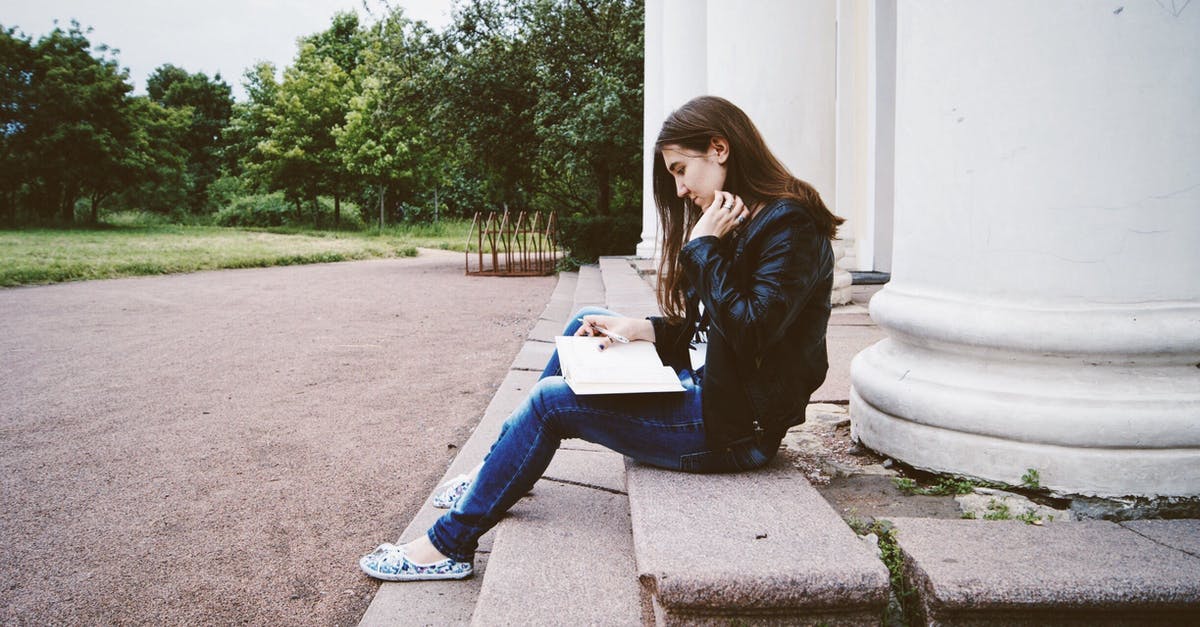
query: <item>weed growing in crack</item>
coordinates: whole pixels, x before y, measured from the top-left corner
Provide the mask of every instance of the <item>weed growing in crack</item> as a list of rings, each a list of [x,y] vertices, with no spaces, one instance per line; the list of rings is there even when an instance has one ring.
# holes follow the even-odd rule
[[[950,476],[941,477],[933,485],[925,487],[920,486],[914,479],[898,477],[894,478],[893,482],[897,489],[907,496],[915,495],[938,496],[970,494],[976,487],[990,486],[986,483],[964,478]]]
[[[1028,468],[1026,472],[1021,479],[1021,485],[1027,489],[1036,490],[1041,488],[1039,471],[1033,468]]]
[[[899,603],[899,616],[892,615],[895,609],[889,607],[889,615],[885,623],[891,625],[913,625],[915,617],[915,590],[908,584],[903,575],[904,559],[895,537],[895,530],[889,521],[881,520],[867,521],[852,515],[844,520],[861,537],[872,533],[876,535],[881,553],[881,559],[889,573],[889,583],[896,601]]]
[[[995,499],[991,499],[987,507],[988,511],[984,516],[984,520],[1011,520],[1012,516],[1008,505]]]

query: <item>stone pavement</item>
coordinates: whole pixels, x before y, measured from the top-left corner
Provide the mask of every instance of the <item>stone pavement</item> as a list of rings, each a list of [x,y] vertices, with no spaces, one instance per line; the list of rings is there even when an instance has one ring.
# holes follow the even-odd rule
[[[875,546],[858,538],[798,470],[779,458],[767,468],[753,473],[695,476],[643,466],[592,444],[567,440],[543,479],[481,543],[474,578],[466,582],[383,583],[361,625],[882,624],[905,620],[886,608],[897,584],[913,624],[1195,624],[1200,617],[1200,521],[1060,522],[1037,526],[1011,521],[894,518],[888,549],[901,558],[891,580]],[[535,381],[567,317],[583,305],[603,305],[627,315],[642,316],[656,312],[652,290],[637,272],[646,262],[608,257],[599,264],[561,275],[555,292],[480,423],[446,473],[447,478],[467,471],[481,460],[505,419]],[[855,302],[835,309],[829,329],[830,374],[812,401],[845,405],[849,397],[849,363],[854,354],[884,336],[871,322],[864,304],[879,286],[854,286]],[[399,539],[403,542],[425,531],[440,512],[427,503]]]

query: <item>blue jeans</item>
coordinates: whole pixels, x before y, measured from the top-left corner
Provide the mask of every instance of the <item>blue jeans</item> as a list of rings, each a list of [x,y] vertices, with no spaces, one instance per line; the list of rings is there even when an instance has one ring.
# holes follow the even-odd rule
[[[459,499],[454,508],[437,520],[427,534],[439,552],[458,561],[472,560],[480,537],[494,525],[529,490],[545,471],[563,439],[578,438],[601,445],[645,463],[664,468],[692,472],[728,472],[761,467],[775,455],[779,442],[746,440],[715,451],[708,448],[701,408],[701,389],[687,369],[679,373],[685,392],[576,396],[562,378],[557,352],[551,357],[538,383],[505,423],[469,490]],[[599,308],[585,308],[571,318],[562,335],[573,335],[581,325],[579,318],[586,314],[616,315]]]

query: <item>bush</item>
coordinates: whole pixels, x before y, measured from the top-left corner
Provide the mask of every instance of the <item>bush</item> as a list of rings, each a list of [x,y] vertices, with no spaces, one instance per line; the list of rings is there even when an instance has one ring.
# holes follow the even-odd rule
[[[227,207],[250,191],[244,181],[239,177],[226,175],[217,179],[210,184],[207,189],[208,201],[211,206],[219,208]]]
[[[632,215],[576,215],[560,217],[558,221],[558,240],[561,247],[569,252],[572,257],[579,262],[590,263],[597,261],[599,256],[610,255],[630,255],[634,253],[640,238],[642,223],[640,214]]]
[[[295,221],[295,210],[285,200],[282,193],[240,196],[218,211],[215,220],[216,224],[220,226],[263,227],[276,227],[290,224]]]
[[[358,205],[343,199],[340,204],[340,211],[338,225],[338,230],[363,230],[366,225]],[[323,196],[318,199],[318,204],[320,212],[320,227],[324,229],[333,229],[334,203],[332,198]],[[311,222],[311,206],[305,205],[305,225],[314,226]]]
[[[172,223],[171,217],[160,214],[146,211],[123,210],[105,213],[100,220],[102,224],[122,228],[132,228],[161,226]]]
[[[270,194],[246,195],[235,198],[215,215],[215,223],[220,226],[269,228],[282,227],[311,228],[318,225],[325,230],[333,227],[334,201],[327,197],[319,197],[317,204],[320,215],[319,225],[315,223],[311,203],[302,203],[302,214],[298,216],[294,203],[286,201],[281,191]],[[361,230],[365,227],[360,211],[354,203],[342,202],[340,209],[339,228],[347,230]]]

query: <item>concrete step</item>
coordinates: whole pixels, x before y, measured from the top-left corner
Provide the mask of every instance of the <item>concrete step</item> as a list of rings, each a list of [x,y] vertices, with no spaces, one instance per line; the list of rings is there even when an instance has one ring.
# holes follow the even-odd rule
[[[629,258],[621,257],[604,257],[599,260],[605,291],[605,297],[608,308],[624,315],[637,318],[660,315],[653,290],[647,282],[641,277]]]
[[[558,275],[558,283],[539,319],[552,321],[561,323],[572,313],[571,309],[574,303],[576,289],[579,276],[578,272],[563,272]]]
[[[1200,520],[1164,520],[1117,523],[1104,521],[1052,522],[1039,527],[1019,521],[990,521],[895,518],[893,535],[902,555],[905,584],[916,593],[911,605],[915,624],[944,625],[1041,625],[1179,625],[1200,623]]]
[[[570,275],[566,280],[560,279],[559,285],[545,311],[531,330],[529,337],[533,342],[549,344],[550,348],[539,346],[528,347],[518,357],[518,368],[541,370],[553,349],[554,337],[560,335],[568,318],[584,306],[604,306],[604,286],[599,266],[581,266],[578,273],[564,273],[559,276]],[[541,364],[537,364],[539,357],[544,354]]]
[[[467,625],[476,610],[478,598],[487,574],[496,533],[492,532],[482,536],[475,562],[475,575],[467,581],[383,583],[360,622],[363,626],[405,625]],[[534,385],[549,353],[543,348],[551,345],[530,340],[525,343],[487,408],[480,422],[450,465],[439,484],[469,471],[483,459],[498,435],[502,424]],[[530,335],[546,332],[550,340],[560,332],[567,313],[574,303],[578,277],[577,273],[561,273],[552,296]],[[398,542],[406,542],[424,533],[444,511],[433,507],[428,499],[401,535]],[[545,355],[538,364],[537,358],[543,351]],[[561,315],[562,319],[552,319],[556,315]]]
[[[606,449],[583,441],[567,440],[531,494],[516,505],[495,529],[488,574],[480,589],[471,624],[561,625],[566,624],[640,625],[641,618],[624,479],[624,457]],[[583,266],[576,282],[571,314],[588,305],[604,306],[605,288],[598,266]],[[530,341],[516,361],[540,372],[553,346]],[[565,321],[559,321],[556,335]]]
[[[631,462],[626,466],[635,553],[644,606],[652,608],[655,625],[677,625],[729,623],[785,624],[789,623],[878,624],[888,603],[889,572],[797,469],[778,458],[765,468],[749,473],[699,475],[671,472]]]
[[[885,611],[890,591],[888,572],[874,554],[849,528],[800,472],[779,458],[763,470],[748,473],[713,475],[687,475],[629,462],[627,470],[633,537],[643,603],[650,620],[659,625],[711,623],[793,623],[877,624]],[[658,315],[655,294],[634,263],[624,258],[603,258],[600,262],[610,307],[631,315]]]
[[[586,306],[605,306],[605,289],[600,267],[596,265],[588,265],[579,267],[579,276],[575,293],[573,313]]]
[[[383,582],[359,624],[371,627],[394,625],[466,625],[474,612],[481,587],[486,578],[495,534],[490,532],[481,538],[475,561],[475,575],[467,581],[441,581],[410,583]],[[500,427],[512,411],[525,397],[536,382],[539,373],[511,369],[488,407],[481,421],[449,467],[439,485],[453,477],[468,472],[482,460],[499,434]],[[401,535],[398,542],[407,542],[423,534],[446,511],[434,508],[428,499]]]
[[[484,626],[502,624],[539,625],[638,625],[641,621],[629,520],[628,500],[623,489],[623,457],[612,452],[562,449],[532,495],[519,502],[497,528],[488,575],[481,589],[472,624]]]

